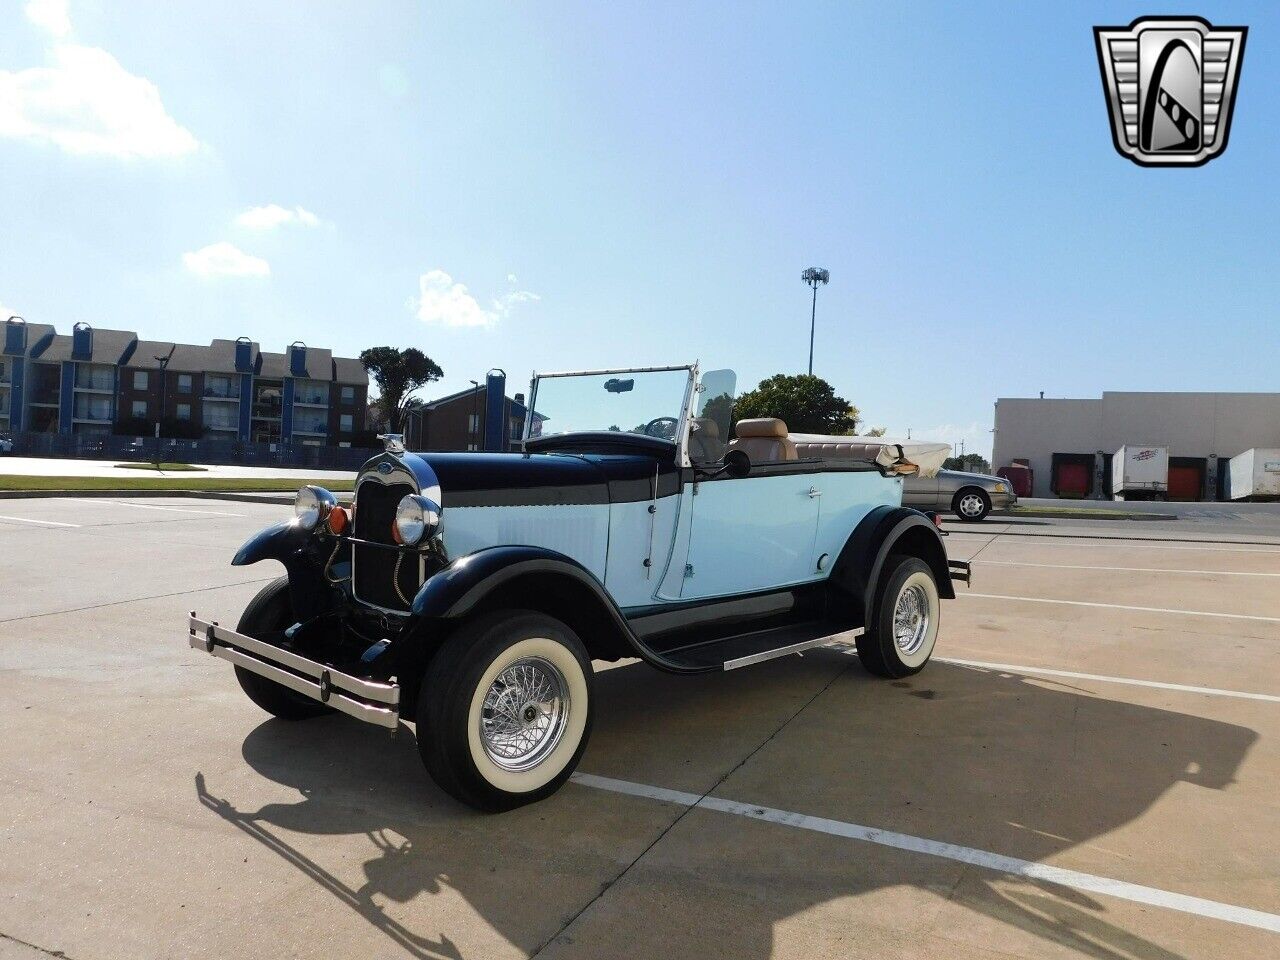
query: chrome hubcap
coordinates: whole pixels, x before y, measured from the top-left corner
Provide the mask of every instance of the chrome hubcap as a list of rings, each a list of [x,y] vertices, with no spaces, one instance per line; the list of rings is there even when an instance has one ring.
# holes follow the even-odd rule
[[[904,589],[899,595],[894,611],[894,641],[903,655],[912,655],[919,651],[928,633],[929,625],[929,600],[922,586],[912,584]]]
[[[480,715],[480,738],[487,756],[500,768],[515,771],[528,770],[542,762],[558,745],[566,726],[570,701],[567,682],[563,674],[554,664],[540,657],[528,657],[516,660],[501,671],[486,692]]]
[[[980,515],[983,511],[983,501],[977,494],[969,494],[962,498],[960,502],[960,511],[966,516],[972,517]]]

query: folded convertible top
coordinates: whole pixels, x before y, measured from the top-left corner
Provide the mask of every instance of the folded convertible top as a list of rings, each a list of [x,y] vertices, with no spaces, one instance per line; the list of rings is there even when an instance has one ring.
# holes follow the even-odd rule
[[[798,456],[802,458],[818,457],[830,459],[846,458],[851,459],[870,460],[896,472],[918,474],[924,477],[935,477],[951,451],[950,444],[883,437],[799,434],[791,433],[789,438],[795,443]],[[913,466],[918,469],[914,470],[901,468]]]

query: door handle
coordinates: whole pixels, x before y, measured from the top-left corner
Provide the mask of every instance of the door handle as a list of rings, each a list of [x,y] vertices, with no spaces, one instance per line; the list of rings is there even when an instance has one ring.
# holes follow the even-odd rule
[[[815,487],[811,486],[807,492],[807,496],[812,499],[822,496],[822,491]]]

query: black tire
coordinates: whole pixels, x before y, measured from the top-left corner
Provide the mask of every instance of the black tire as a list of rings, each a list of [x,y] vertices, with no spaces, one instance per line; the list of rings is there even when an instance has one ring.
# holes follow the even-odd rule
[[[935,578],[928,564],[915,556],[890,556],[882,573],[866,631],[857,641],[857,652],[864,667],[871,673],[881,677],[900,678],[918,673],[928,661],[935,645],[939,626],[940,602]],[[894,617],[899,600],[906,591],[917,588],[922,592],[919,598],[926,607],[927,621],[917,646],[904,648],[895,640]]]
[[[979,522],[985,519],[991,510],[991,499],[980,487],[966,487],[957,492],[953,499],[951,507],[952,511],[962,522]]]
[[[293,721],[313,718],[331,712],[329,707],[239,666],[234,666],[236,677],[245,694],[259,707],[278,718]],[[265,587],[252,599],[242,614],[236,628],[237,632],[259,639],[272,639],[294,622],[287,577],[281,577]]]
[[[579,638],[566,625],[550,617],[530,611],[508,610],[483,616],[461,626],[433,657],[424,679],[416,713],[418,750],[429,774],[442,789],[461,802],[484,811],[497,812],[532,803],[551,795],[569,778],[583,754],[591,731],[594,705],[594,675],[589,657]],[[523,758],[496,757],[500,742],[484,738],[485,719],[502,720],[486,704],[494,694],[501,704],[504,690],[519,690],[501,683],[501,675],[516,662],[534,663],[563,698],[549,697],[542,708],[516,700],[508,719],[530,723],[547,721],[544,738]],[[513,763],[528,762],[527,768],[513,769]]]

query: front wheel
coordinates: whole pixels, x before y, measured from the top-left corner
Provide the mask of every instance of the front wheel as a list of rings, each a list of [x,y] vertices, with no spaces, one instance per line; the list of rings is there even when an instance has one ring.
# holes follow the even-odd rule
[[[589,657],[579,638],[566,624],[541,614],[524,611],[501,611],[464,625],[449,638],[433,659],[422,686],[417,715],[417,742],[423,762],[436,784],[461,802],[486,811],[507,810],[545,798],[557,790],[571,775],[586,747],[592,724],[594,675]]]
[[[890,557],[882,576],[867,630],[857,643],[857,652],[862,663],[869,672],[884,677],[899,678],[918,673],[930,659],[937,637],[940,619],[940,599],[934,575],[928,564],[914,556]]]
[[[968,522],[975,522],[983,520],[991,512],[991,501],[984,491],[976,488],[967,488],[958,492],[953,500],[952,509],[959,519]]]
[[[294,621],[287,577],[282,577],[264,587],[250,602],[242,614],[237,626],[237,632],[267,642],[277,644],[283,639],[285,631]],[[234,669],[238,682],[245,693],[257,706],[279,718],[287,720],[303,720],[329,713],[331,708],[284,686],[237,665]]]

